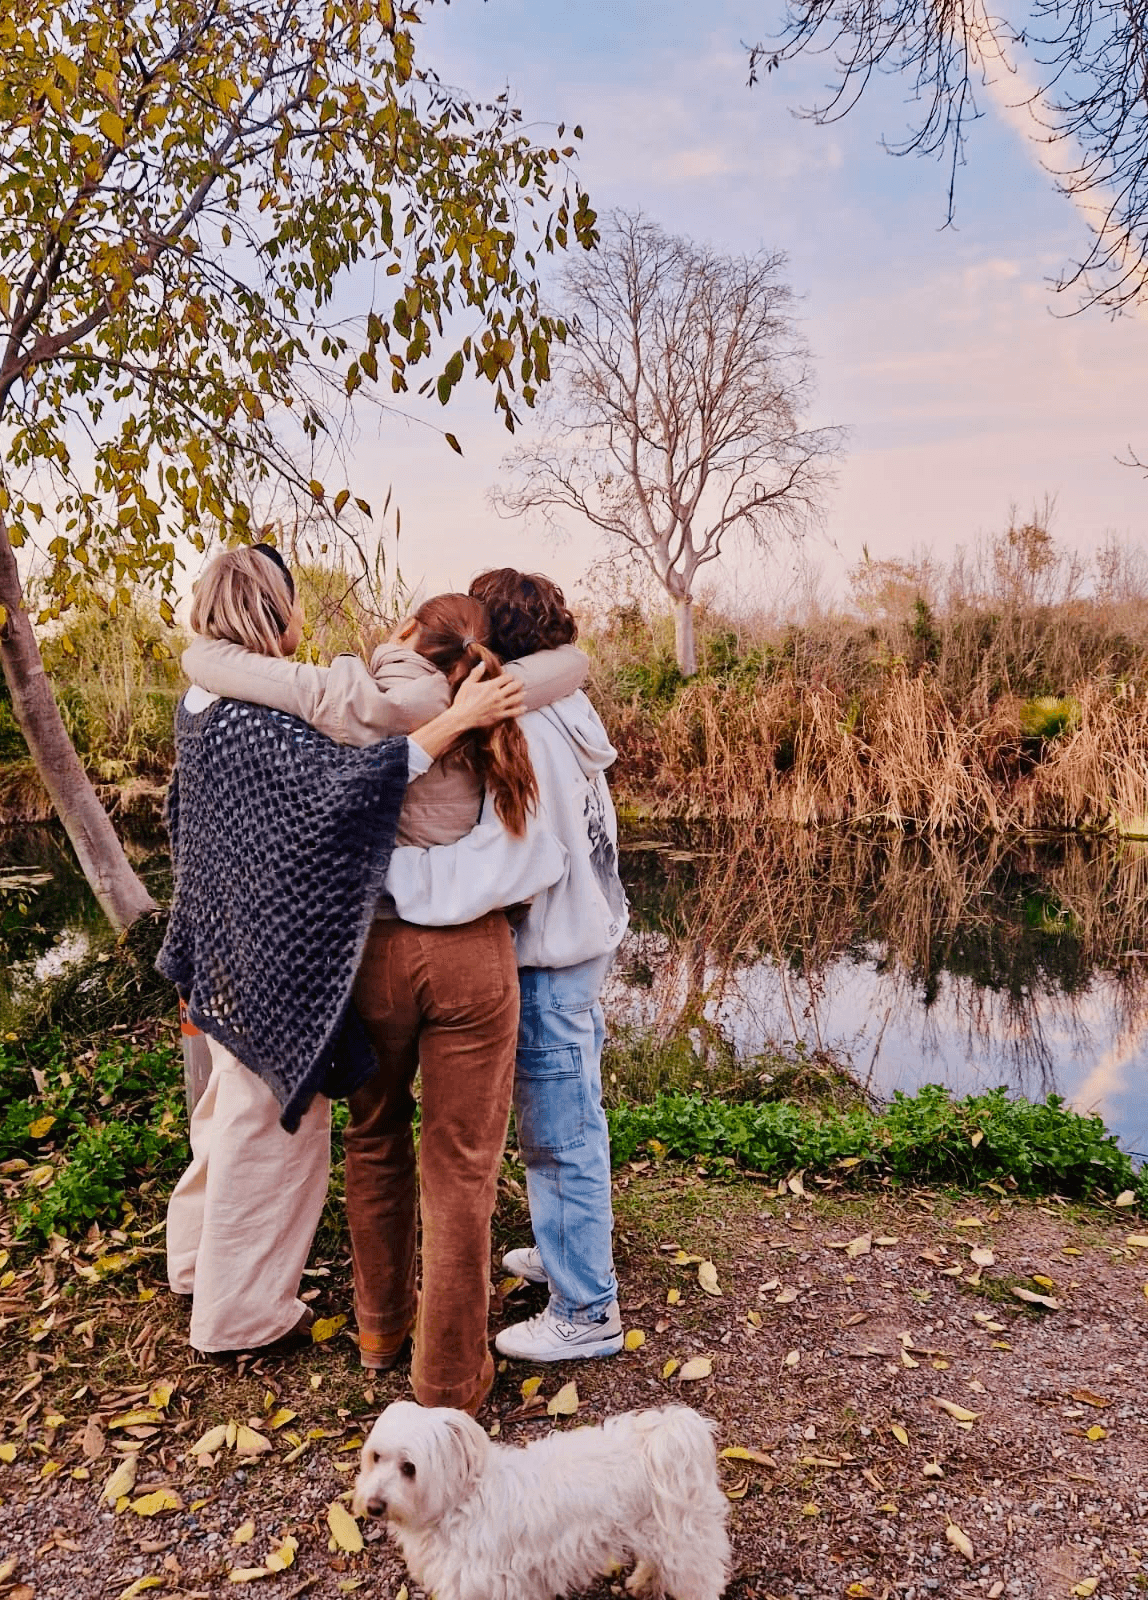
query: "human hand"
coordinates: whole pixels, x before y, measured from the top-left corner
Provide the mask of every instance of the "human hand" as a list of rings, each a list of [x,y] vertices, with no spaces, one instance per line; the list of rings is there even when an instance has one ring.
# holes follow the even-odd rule
[[[506,674],[490,679],[485,678],[485,665],[480,662],[470,672],[457,691],[451,709],[457,716],[461,730],[491,726],[506,719],[522,715],[526,709],[524,688],[516,677]]]

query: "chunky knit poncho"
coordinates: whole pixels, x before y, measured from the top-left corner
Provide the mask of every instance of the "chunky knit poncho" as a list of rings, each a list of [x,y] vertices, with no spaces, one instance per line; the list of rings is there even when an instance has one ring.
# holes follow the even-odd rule
[[[236,701],[220,700],[202,712],[177,711],[177,763],[167,801],[175,886],[171,919],[156,965],[182,992],[194,1023],[232,1053],[269,1086],[282,1108],[281,1125],[293,1132],[317,1091],[346,1095],[369,1075],[376,1063],[349,996],[387,870],[407,781],[407,742],[399,737],[365,748],[343,748],[291,715]]]

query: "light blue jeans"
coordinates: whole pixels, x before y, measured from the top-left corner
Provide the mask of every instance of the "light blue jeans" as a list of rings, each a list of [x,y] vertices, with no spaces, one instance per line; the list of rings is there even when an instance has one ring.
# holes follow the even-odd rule
[[[599,995],[613,957],[608,955],[569,968],[520,968],[521,1006],[514,1095],[518,1139],[526,1170],[527,1189],[534,1236],[551,1286],[550,1310],[558,1317],[578,1323],[600,1320],[618,1295],[612,1259],[612,1218],[608,1127],[602,1102],[601,1057],[606,1030]]]

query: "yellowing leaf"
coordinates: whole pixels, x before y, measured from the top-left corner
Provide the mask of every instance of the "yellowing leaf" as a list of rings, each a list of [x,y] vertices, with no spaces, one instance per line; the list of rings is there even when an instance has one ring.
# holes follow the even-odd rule
[[[725,1490],[726,1497],[732,1501],[738,1501],[745,1498],[749,1485],[749,1476],[745,1475]]]
[[[231,1542],[236,1545],[240,1545],[250,1542],[254,1536],[256,1527],[255,1522],[249,1519],[237,1527],[231,1535]]]
[[[507,1276],[500,1280],[497,1289],[499,1296],[504,1299],[509,1295],[525,1285],[525,1279],[520,1276]]]
[[[946,1529],[946,1539],[967,1561],[972,1562],[974,1558],[974,1550],[971,1541],[961,1528],[954,1523],[949,1523]]]
[[[279,1429],[297,1418],[297,1412],[286,1407],[279,1407],[267,1418],[267,1426],[274,1431]]]
[[[1073,1596],[1080,1597],[1084,1600],[1093,1595],[1098,1585],[1099,1580],[1095,1577],[1090,1577],[1083,1580],[1074,1586],[1071,1592]]]
[[[167,1408],[175,1391],[175,1385],[170,1382],[164,1382],[154,1386],[149,1395],[148,1400],[149,1406],[162,1410]]]
[[[348,1553],[359,1553],[363,1548],[363,1540],[359,1527],[350,1513],[339,1501],[329,1504],[327,1511],[327,1522],[337,1548]]]
[[[1107,1437],[1107,1430],[1103,1427],[1099,1425],[1092,1425],[1086,1432],[1086,1436],[1090,1442],[1097,1442]]]
[[[151,1575],[144,1577],[138,1578],[120,1593],[117,1600],[135,1600],[135,1597],[147,1590],[161,1586],[165,1580],[157,1575]]]
[[[689,1359],[679,1370],[679,1381],[686,1382],[697,1381],[709,1377],[712,1373],[713,1367],[711,1358],[700,1356]]]
[[[1040,1305],[1050,1310],[1056,1311],[1061,1309],[1061,1303],[1052,1296],[1040,1294],[1021,1287],[1013,1286],[1011,1290],[1012,1295],[1026,1303]]]
[[[670,1377],[678,1370],[680,1363],[674,1358],[669,1358],[663,1366],[661,1375],[664,1380]]]
[[[666,1304],[670,1306],[679,1305],[681,1297],[680,1292],[677,1288],[672,1288],[668,1290],[666,1298]]]
[[[347,1316],[341,1314],[333,1317],[317,1319],[312,1326],[311,1336],[314,1343],[326,1342],[335,1336],[347,1321]]]
[[[973,1264],[981,1268],[992,1267],[995,1263],[995,1256],[993,1251],[986,1247],[974,1247],[970,1253],[970,1258]]]
[[[221,1424],[210,1429],[195,1443],[190,1447],[189,1454],[195,1456],[206,1454],[213,1454],[224,1448],[227,1441],[227,1425]]]
[[[266,1565],[273,1572],[283,1571],[293,1565],[298,1547],[298,1541],[291,1535],[286,1535],[266,1557]]]
[[[547,1413],[553,1417],[574,1415],[578,1409],[579,1401],[577,1387],[575,1381],[570,1381],[562,1386],[547,1404]]]
[[[943,1477],[943,1470],[938,1461],[934,1460],[926,1463],[923,1469],[923,1475],[929,1478],[933,1478],[938,1479]]]
[[[963,1423],[971,1423],[977,1420],[980,1414],[962,1407],[948,1400],[933,1396],[934,1403],[942,1410],[956,1421]]]
[[[979,1228],[984,1226],[983,1220],[973,1217],[967,1217],[955,1221],[951,1224],[955,1228]]]
[[[699,1264],[697,1274],[699,1285],[706,1294],[715,1297],[722,1297],[722,1291],[719,1285],[715,1266],[712,1261],[706,1260]]]
[[[775,1303],[781,1305],[793,1304],[798,1298],[798,1290],[790,1285],[781,1289],[775,1299]]]
[[[783,1365],[788,1368],[794,1368],[799,1364],[801,1357],[801,1352],[798,1350],[792,1350],[786,1354]]]
[[[270,1569],[264,1566],[258,1567],[240,1568],[232,1569],[228,1574],[228,1581],[232,1583],[246,1583],[270,1575]]]
[[[110,109],[102,112],[98,119],[98,127],[108,141],[118,148],[123,149],[125,132],[123,119]]]
[[[1128,1236],[1126,1241],[1128,1245],[1140,1248],[1148,1249],[1148,1235],[1133,1234]]]
[[[1114,1201],[1114,1205],[1121,1208],[1135,1205],[1136,1201],[1136,1195],[1135,1191],[1129,1190],[1125,1190],[1118,1195]],[[1087,1592],[1091,1593],[1091,1589]]]
[[[746,1317],[747,1321],[755,1328],[760,1328],[764,1325],[761,1313],[756,1310],[752,1309],[747,1312]]]
[[[890,1431],[893,1437],[904,1447],[908,1447],[909,1443],[909,1437],[906,1430],[901,1425],[892,1425]]]
[[[162,1413],[157,1409],[151,1407],[132,1411],[111,1417],[106,1424],[108,1430],[124,1429],[137,1426],[162,1423],[164,1419]]]
[[[541,1377],[535,1376],[524,1379],[521,1385],[521,1393],[523,1401],[529,1401],[538,1391],[541,1386],[542,1381]]]
[[[236,1424],[236,1432],[235,1447],[237,1454],[246,1455],[264,1454],[272,1448],[270,1440],[250,1427],[244,1424]]]
[[[642,1347],[646,1341],[646,1333],[639,1329],[631,1329],[625,1334],[624,1347],[627,1351],[634,1351]]]
[[[1055,1281],[1044,1275],[1033,1273],[1032,1280],[1042,1289],[1049,1291],[1055,1290]]]
[[[776,1469],[777,1463],[772,1456],[754,1449],[738,1446],[730,1446],[722,1449],[718,1454],[723,1459],[752,1462]]]
[[[920,1363],[911,1357],[903,1347],[900,1352],[900,1360],[903,1367],[907,1369],[917,1369]]]
[[[129,1495],[135,1484],[138,1468],[138,1457],[133,1454],[124,1458],[107,1479],[101,1494],[101,1499],[108,1504],[115,1504],[123,1497]]]
[[[38,1118],[28,1126],[27,1132],[34,1139],[39,1139],[45,1136],[55,1124],[56,1120],[55,1116],[50,1114]]]
[[[164,1487],[139,1497],[130,1503],[129,1509],[140,1516],[149,1517],[172,1511],[183,1510],[183,1502],[175,1492]]]
[[[808,1517],[815,1517],[820,1515],[820,1507],[817,1503],[811,1502],[804,1505],[801,1509],[801,1515]]]
[[[6,1464],[10,1464],[16,1460],[17,1448],[15,1444],[11,1442],[0,1443],[0,1462]]]
[[[866,1233],[851,1240],[845,1247],[846,1256],[854,1259],[870,1252],[872,1244],[872,1233]]]

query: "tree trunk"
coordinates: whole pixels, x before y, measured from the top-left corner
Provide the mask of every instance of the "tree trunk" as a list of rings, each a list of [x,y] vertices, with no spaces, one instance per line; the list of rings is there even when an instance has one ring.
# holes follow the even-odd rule
[[[693,676],[697,671],[697,663],[694,632],[693,596],[674,597],[675,621],[675,651],[678,668],[684,677]]]
[[[134,871],[67,734],[47,676],[24,603],[15,556],[0,517],[0,605],[6,614],[0,629],[0,659],[11,696],[13,710],[38,771],[102,909],[117,930],[122,931],[142,914],[155,909],[155,903]]]

